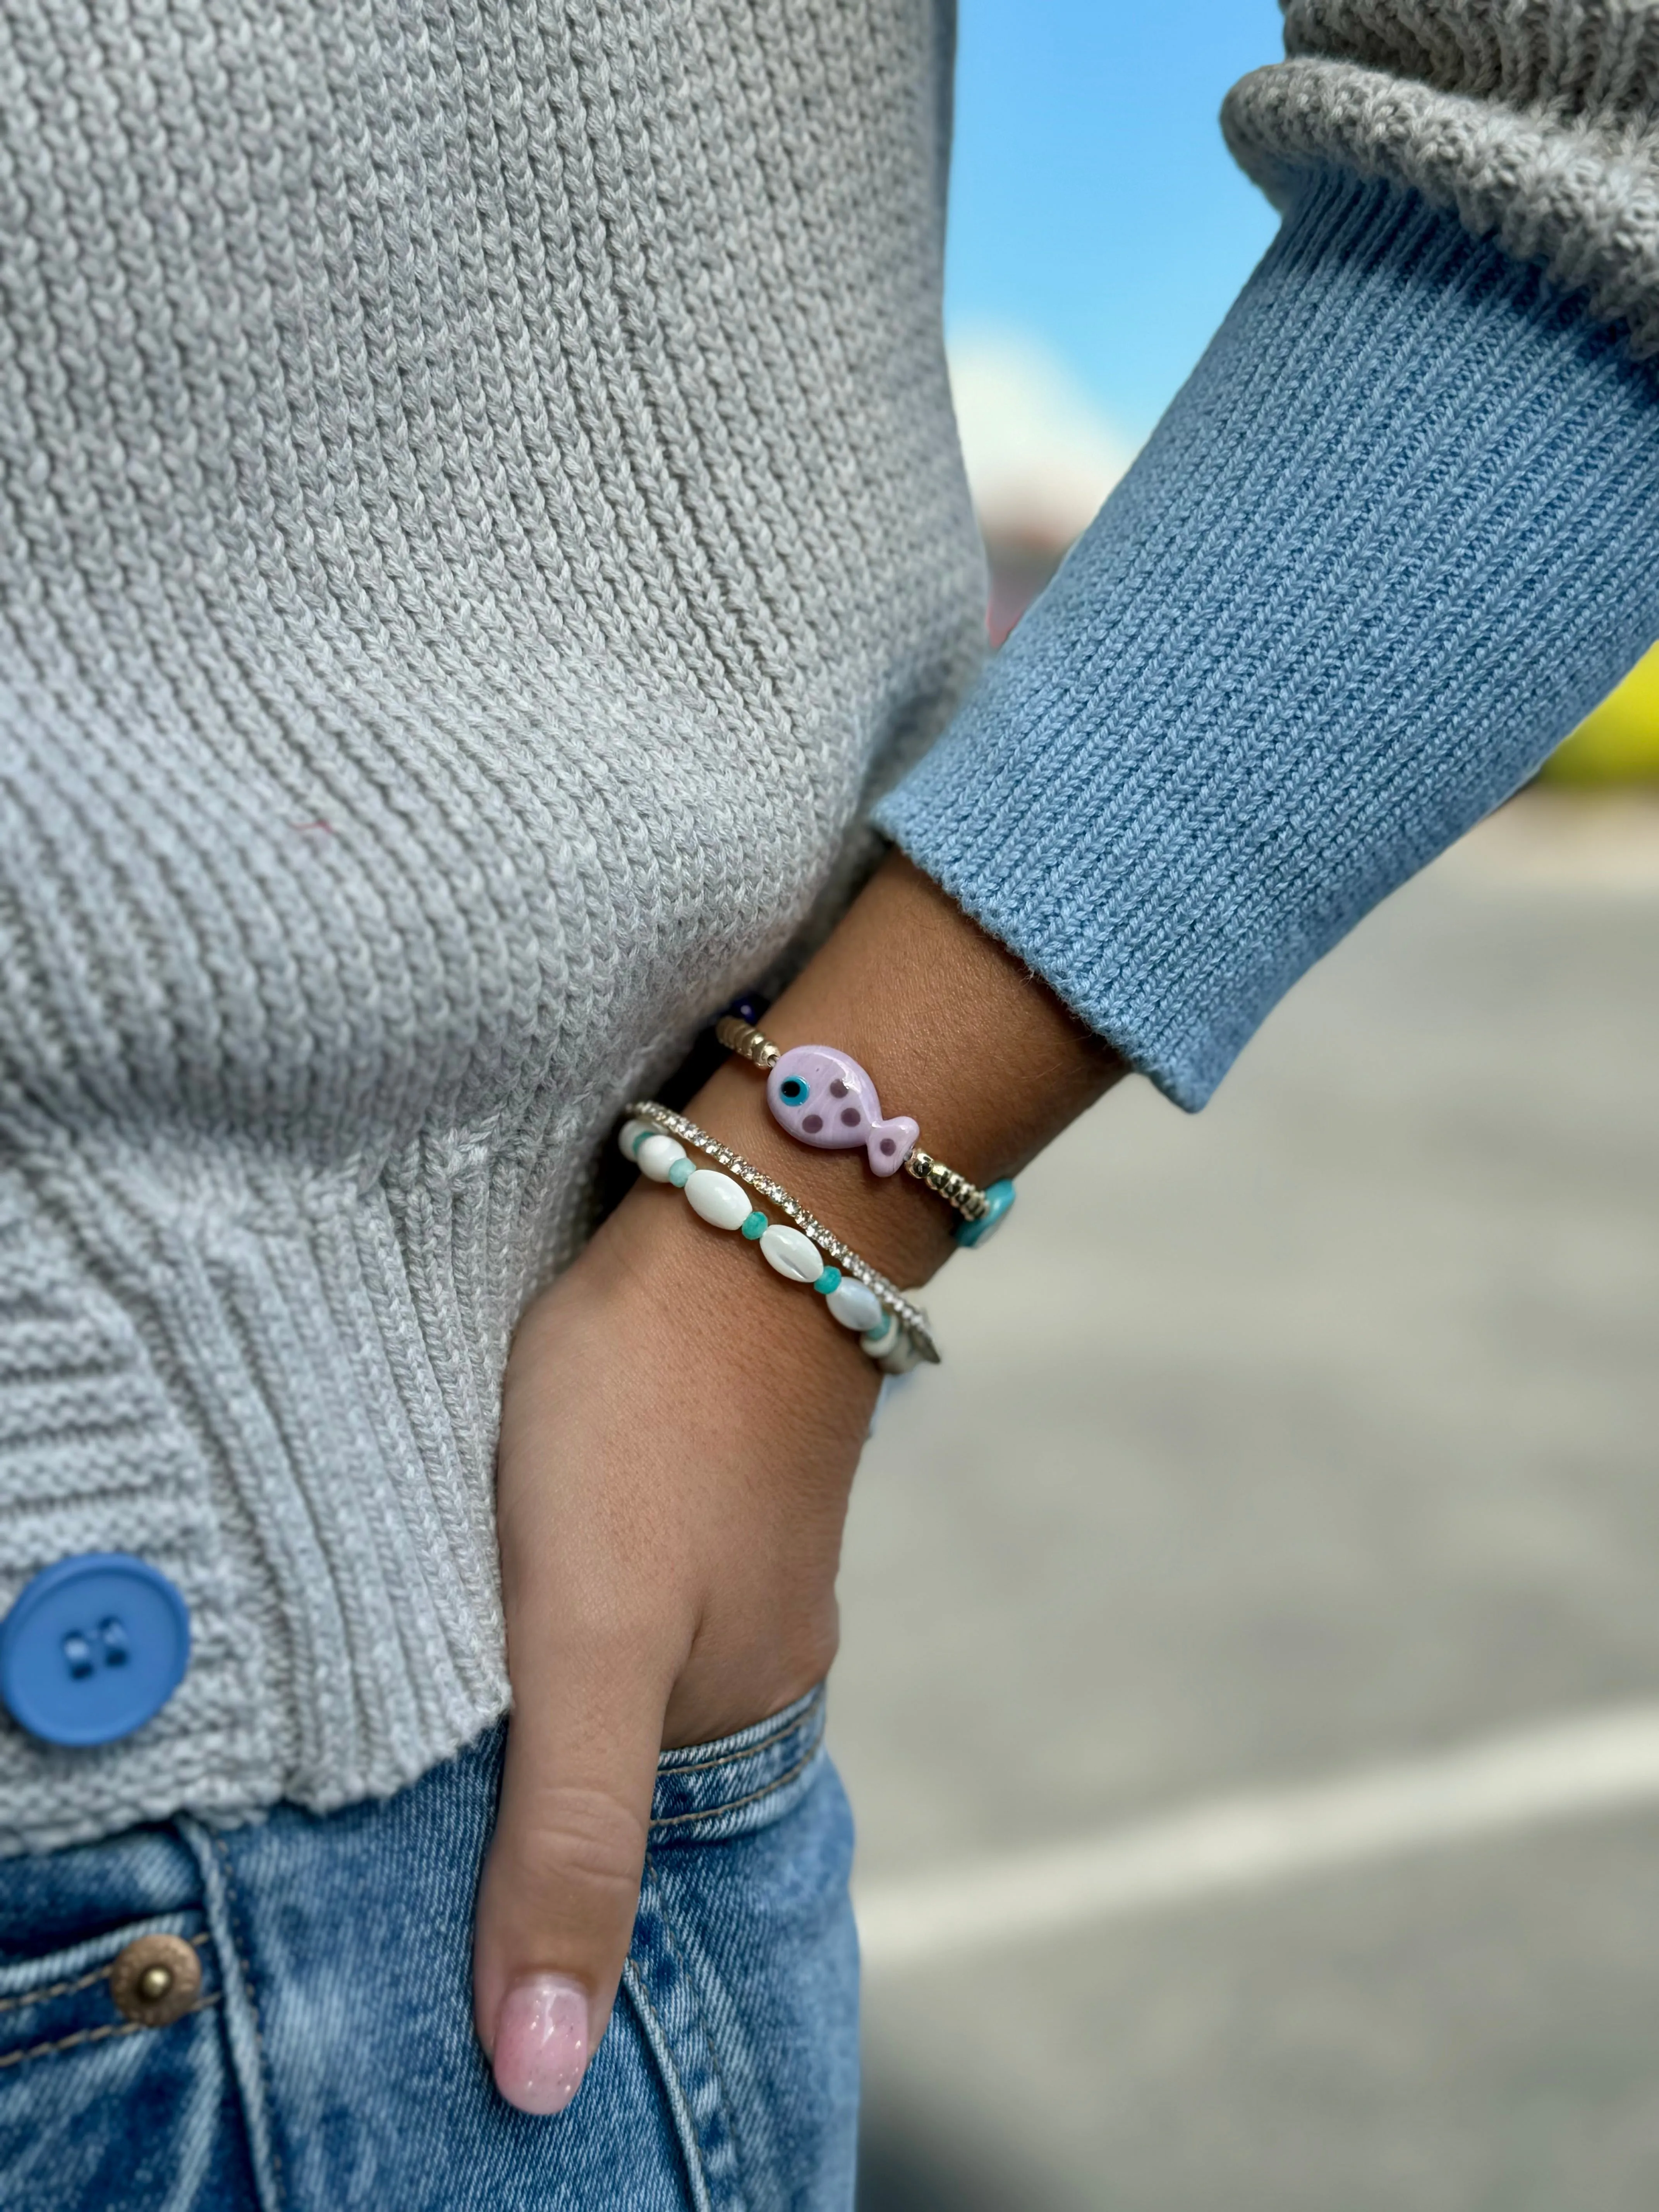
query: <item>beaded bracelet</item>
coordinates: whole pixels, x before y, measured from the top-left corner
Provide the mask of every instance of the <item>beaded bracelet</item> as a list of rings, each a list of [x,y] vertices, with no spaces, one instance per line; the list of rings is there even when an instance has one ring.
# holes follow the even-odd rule
[[[738,1014],[727,1014],[715,1024],[715,1036],[728,1050],[762,1070],[768,1077],[768,1102],[775,1121],[799,1140],[818,1148],[844,1149],[863,1145],[873,1172],[882,1176],[901,1168],[951,1206],[963,1218],[954,1241],[969,1249],[988,1241],[1015,1201],[1014,1184],[1005,1178],[983,1189],[920,1147],[920,1126],[908,1115],[883,1119],[873,1081],[860,1064],[836,1048],[809,1044],[782,1050]]]
[[[861,1348],[888,1374],[902,1374],[921,1359],[938,1364],[939,1358],[926,1316],[917,1306],[831,1233],[775,1182],[684,1117],[653,1100],[632,1103],[618,1138],[619,1147],[648,1179],[683,1188],[692,1208],[705,1220],[759,1244],[763,1257],[777,1273],[818,1291],[836,1322],[858,1334]],[[742,1185],[773,1201],[790,1225],[775,1223],[750,1204]],[[696,1168],[686,1156],[688,1145],[727,1172]]]

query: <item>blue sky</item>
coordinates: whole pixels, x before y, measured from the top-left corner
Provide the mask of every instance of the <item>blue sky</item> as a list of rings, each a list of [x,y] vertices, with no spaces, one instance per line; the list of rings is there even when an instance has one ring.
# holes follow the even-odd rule
[[[960,0],[957,115],[945,314],[951,338],[1016,333],[1042,343],[1131,443],[1139,442],[1193,364],[1275,228],[1271,209],[1227,156],[1216,118],[1224,92],[1238,76],[1282,52],[1276,0]]]

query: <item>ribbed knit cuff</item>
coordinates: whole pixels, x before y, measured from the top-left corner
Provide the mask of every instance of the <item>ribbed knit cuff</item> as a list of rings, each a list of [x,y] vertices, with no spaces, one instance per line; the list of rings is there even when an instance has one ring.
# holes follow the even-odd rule
[[[1282,993],[1376,903],[1510,793],[1659,635],[1659,380],[1583,307],[1399,187],[1332,173],[1310,180],[1219,333],[1136,464],[982,679],[951,730],[878,810],[879,826],[1170,1097],[1198,1108]]]

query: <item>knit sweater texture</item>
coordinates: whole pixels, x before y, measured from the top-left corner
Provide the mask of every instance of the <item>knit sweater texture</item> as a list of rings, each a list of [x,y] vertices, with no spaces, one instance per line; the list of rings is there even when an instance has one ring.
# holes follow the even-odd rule
[[[1376,902],[1515,790],[1659,634],[1659,363],[1630,361],[1623,335],[1549,280],[1399,186],[1334,171],[1303,179],[1281,234],[1150,444],[993,665],[949,734],[878,809],[878,818],[917,860],[1178,1103],[1200,1107],[1277,1000]]]
[[[35,1571],[76,1551],[131,1550],[167,1571],[191,1605],[196,1650],[180,1691],[144,1730],[96,1752],[52,1751],[0,1722],[0,1848],[46,1848],[185,1807],[227,1820],[284,1796],[319,1808],[393,1790],[468,1740],[506,1704],[490,1488],[500,1376],[516,1314],[586,1233],[594,1159],[620,1102],[665,1071],[723,994],[795,956],[857,872],[868,812],[950,720],[979,664],[981,576],[950,414],[938,325],[951,29],[943,0],[0,0],[0,1608]],[[1310,170],[1379,177],[1359,213],[1321,184],[1247,311],[1224,395],[1198,408],[1245,447],[1300,411],[1316,434],[1272,450],[1297,470],[1331,558],[1360,526],[1385,599],[1399,483],[1538,441],[1528,545],[1550,562],[1549,501],[1570,526],[1584,437],[1634,437],[1625,357],[1589,314],[1646,331],[1656,298],[1631,155],[1652,118],[1651,9],[1528,5],[1495,12],[1544,40],[1553,76],[1494,76],[1476,33],[1495,10],[1446,5],[1293,12],[1294,59],[1229,110],[1235,143],[1283,191]],[[1125,960],[1088,826],[1102,802],[1098,720],[1053,716],[1057,668],[1030,628],[1031,695],[1000,694],[1026,754],[1010,781],[985,701],[906,787],[902,832],[975,907],[1177,1092],[1199,1096],[1239,1032],[1206,981],[1168,1038],[1139,1017],[1204,929],[1186,874],[1146,872],[1142,950]],[[1252,771],[1208,801],[1215,854],[1242,805],[1252,842],[1308,843],[1320,788],[1271,769],[1304,743],[1315,703],[1265,688],[1258,655],[1195,702],[1255,732]],[[1433,281],[1432,346],[1503,385],[1489,444],[1462,432],[1467,381],[1413,382],[1402,300],[1476,229],[1501,278]],[[1277,616],[1317,568],[1264,568],[1241,495],[1232,568],[1203,523],[1212,595],[1177,599],[1166,629]],[[1343,736],[1370,843],[1426,850],[1410,746],[1368,747],[1358,709]],[[1192,747],[1141,775],[1137,833],[1156,844],[1160,781],[1178,844],[1206,807]],[[1150,513],[1202,507],[1216,452],[1177,427],[1158,448],[1190,495],[1140,477]],[[1440,100],[1499,146],[1474,198],[1444,167]],[[1626,653],[1638,615],[1548,693],[1550,727]],[[1448,690],[1457,743],[1486,744],[1498,717],[1425,659],[1418,687]],[[1609,537],[1530,602],[1534,612],[1624,574]],[[1489,532],[1453,576],[1479,637]],[[1594,296],[1569,313],[1515,261],[1530,253]],[[1125,556],[1098,590],[1131,599],[1168,581]],[[1359,521],[1334,513],[1350,450],[1364,460]],[[1297,963],[1258,948],[1255,1012]],[[1066,644],[1090,672],[1098,592]],[[1382,404],[1362,374],[1374,327],[1388,368]],[[1339,880],[1356,815],[1324,841]]]
[[[284,1796],[320,1808],[396,1789],[474,1735],[507,1702],[492,1504],[499,1382],[517,1313],[586,1232],[593,1169],[618,1107],[678,1063],[708,1010],[768,969],[835,894],[872,795],[943,726],[981,658],[983,573],[948,407],[939,298],[950,24],[927,4],[574,4],[0,0],[0,1610],[40,1567],[81,1551],[135,1552],[170,1576],[191,1608],[195,1653],[181,1689],[139,1734],[94,1752],[52,1750],[0,1720],[0,1836],[14,1849],[93,1835],[185,1804],[224,1818]]]
[[[1283,0],[1287,60],[1249,76],[1228,95],[1223,124],[1234,154],[1273,198],[1285,204],[1298,177],[1330,166],[1417,187],[1431,204],[1454,211],[1474,236],[1494,238],[1516,260],[1539,263],[1565,290],[1585,289],[1595,315],[1628,323],[1628,344],[1638,358],[1659,352],[1659,8],[1653,0]]]

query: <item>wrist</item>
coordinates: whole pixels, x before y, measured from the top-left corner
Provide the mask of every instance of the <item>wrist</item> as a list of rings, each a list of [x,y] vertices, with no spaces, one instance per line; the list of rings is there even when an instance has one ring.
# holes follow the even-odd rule
[[[884,1115],[908,1114],[921,1124],[918,1146],[981,1188],[1015,1173],[1065,1124],[1125,1072],[1121,1061],[1029,972],[899,853],[890,856],[820,951],[763,1018],[764,1035],[781,1049],[812,1043],[848,1054],[873,1078]],[[962,1216],[906,1171],[877,1176],[859,1147],[830,1152],[795,1140],[773,1118],[763,1072],[735,1056],[723,1064],[686,1108],[692,1120],[769,1174],[872,1265],[902,1287],[924,1284],[951,1251]]]
[[[903,1171],[879,1178],[868,1170],[860,1154],[822,1152],[796,1141],[775,1121],[768,1105],[765,1076],[746,1063],[734,1060],[719,1069],[685,1109],[689,1118],[773,1179],[863,1259],[901,1289],[926,1283],[950,1253],[957,1215]]]
[[[633,1340],[648,1341],[732,1391],[734,1419],[775,1401],[779,1379],[788,1377],[791,1416],[834,1422],[848,1405],[865,1421],[881,1378],[854,1334],[836,1321],[811,1286],[781,1277],[750,1240],[701,1219],[675,1187],[641,1177],[601,1228],[579,1266],[593,1267],[595,1285],[620,1331]]]

